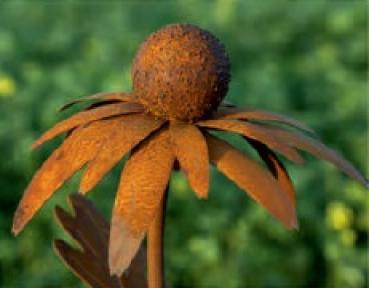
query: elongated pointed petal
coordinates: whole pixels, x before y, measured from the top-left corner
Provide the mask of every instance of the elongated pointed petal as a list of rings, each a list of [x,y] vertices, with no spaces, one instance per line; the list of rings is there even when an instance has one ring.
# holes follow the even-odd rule
[[[113,132],[101,148],[94,160],[90,162],[82,177],[80,187],[80,192],[85,193],[91,190],[102,178],[109,171],[131,150],[140,142],[151,133],[156,130],[164,124],[165,120],[156,120],[149,116],[142,114],[133,114],[131,115],[127,115],[120,117],[120,119],[113,128]]]
[[[162,197],[170,176],[175,157],[173,152],[168,129],[162,128],[138,146],[136,151],[134,151],[123,170],[115,203],[114,211],[123,216],[127,224],[133,232],[145,232],[149,226]]]
[[[59,188],[76,172],[88,161],[94,158],[96,154],[106,135],[109,131],[109,121],[100,121],[93,123],[87,127],[82,127],[74,131],[64,142],[59,148],[55,150],[36,173],[24,193],[21,201],[15,213],[13,225],[13,233],[18,234],[24,226],[32,217],[49,197]]]
[[[284,124],[306,131],[310,133],[316,133],[312,129],[308,127],[303,123],[294,119],[288,117],[277,113],[267,111],[252,109],[248,109],[233,107],[221,107],[216,113],[215,111],[214,119],[223,119],[244,120],[248,120],[267,121],[278,122]]]
[[[89,101],[98,100],[114,101],[129,102],[135,102],[133,96],[127,93],[123,92],[101,92],[103,93],[98,93],[90,96],[86,96],[78,99],[73,100],[67,103],[60,108],[59,111],[63,111],[70,108],[71,107],[78,103]]]
[[[189,124],[173,124],[170,128],[172,140],[175,146],[175,153],[181,167],[185,172],[193,189],[199,198],[207,198],[209,186],[209,161],[207,143],[201,131],[196,126]]]
[[[109,259],[110,269],[112,273],[120,275],[128,266],[137,249],[138,245],[151,223],[159,206],[169,179],[175,158],[171,145],[170,137],[168,129],[163,128],[139,145],[127,162],[122,173],[121,179],[115,203],[110,238]],[[131,243],[130,246],[123,243]],[[125,231],[122,235],[121,231]]]
[[[67,243],[62,240],[54,240],[54,248],[57,253],[63,261],[65,265],[69,267],[74,273],[78,277],[86,283],[90,287],[100,287],[115,288],[119,288],[123,287],[118,277],[114,276],[110,276],[108,272],[104,272],[100,266],[102,263],[93,258],[88,256],[82,252],[69,246]]]
[[[145,232],[137,233],[133,233],[129,227],[125,222],[125,220],[122,216],[117,213],[113,213],[110,236],[108,255],[109,270],[111,275],[115,275],[119,277],[130,265],[133,259],[138,252],[140,246],[145,236]]]
[[[246,122],[242,122],[234,120],[207,120],[196,123],[198,126],[227,131],[238,133],[248,138],[256,140],[262,142],[270,148],[275,150],[290,160],[300,164],[304,163],[303,159],[297,151],[292,147],[284,143],[284,141],[266,132],[265,131],[262,126],[261,126]]]
[[[277,155],[270,150],[263,144],[254,140],[248,140],[251,145],[256,149],[259,155],[268,167],[271,172],[278,182],[284,192],[286,192],[289,198],[293,204],[295,209],[296,205],[296,195],[294,187],[292,182],[288,174],[287,170],[284,166],[282,162],[278,159]]]
[[[280,129],[266,128],[262,128],[268,133],[269,133],[275,137],[283,140],[290,145],[299,149],[304,150],[310,153],[316,157],[323,159],[330,162],[334,165],[340,170],[349,176],[361,183],[367,188],[369,188],[369,181],[348,161],[341,156],[335,151],[329,148],[322,143],[317,140],[307,136],[299,133],[295,133],[288,131]]]
[[[52,128],[46,132],[37,140],[32,144],[32,149],[34,149],[46,142],[59,135],[65,132],[78,126],[86,124],[93,121],[101,119],[124,114],[142,112],[142,105],[135,103],[119,103],[115,104],[111,104],[102,106],[95,109],[80,112],[74,115],[67,119],[62,121],[57,124]]]
[[[205,135],[208,145],[210,161],[223,173],[231,180],[236,183],[239,187],[247,192],[250,196],[252,198],[269,211],[273,216],[279,220],[290,229],[297,227],[297,220],[295,210],[292,203],[287,195],[282,190],[272,175],[252,160],[247,157],[242,153],[229,144],[221,140],[209,135]]]

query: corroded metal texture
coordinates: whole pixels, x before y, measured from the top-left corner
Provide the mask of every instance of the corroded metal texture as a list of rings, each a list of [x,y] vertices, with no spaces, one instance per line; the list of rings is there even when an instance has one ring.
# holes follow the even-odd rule
[[[157,132],[147,140],[141,143],[133,153],[124,168],[122,174],[115,203],[114,212],[124,217],[128,226],[133,233],[138,234],[146,231],[154,217],[168,182],[174,162],[174,155],[171,143],[168,129],[164,128]]]
[[[190,24],[177,24],[167,26],[152,34],[141,46],[134,60],[132,69],[133,87],[133,93],[145,107],[147,111],[158,117],[188,121],[201,118],[211,111],[215,110],[227,93],[230,76],[230,63],[224,47],[215,36],[208,32]]]
[[[116,103],[114,104],[104,105],[95,109],[80,112],[67,119],[60,122],[54,126],[54,127],[47,131],[38,139],[33,143],[32,148],[34,149],[38,147],[47,141],[50,140],[59,135],[78,126],[81,126],[90,122],[119,115],[126,114],[142,112],[142,105],[135,103]]]
[[[276,150],[290,160],[295,162],[301,164],[303,163],[303,159],[298,152],[294,148],[289,146],[286,142],[281,139],[274,137],[265,131],[264,127],[262,126],[246,122],[237,121],[229,120],[224,120],[209,120],[198,122],[197,125],[208,128],[212,129],[228,131],[229,132],[238,133],[249,138],[263,142],[265,144],[272,149]]]
[[[300,129],[309,133],[314,133],[314,131],[301,122],[281,114],[255,109],[249,109],[234,107],[221,107],[218,111],[214,112],[214,118],[222,119],[245,120],[270,122],[274,122],[278,124],[285,124],[297,129]]]
[[[296,209],[296,195],[294,187],[287,170],[283,164],[274,152],[267,148],[267,146],[257,141],[246,138],[247,140],[258,153],[260,157],[264,162],[267,166],[271,173],[276,179],[282,188],[283,192],[287,194]]]
[[[105,101],[129,102],[133,102],[134,100],[132,96],[130,94],[122,92],[103,92],[88,96],[85,96],[81,98],[70,101],[63,105],[59,110],[60,112],[65,110],[68,109],[76,104],[89,101],[96,100],[102,101],[107,102]]]
[[[133,114],[129,115],[125,115],[118,118],[115,124],[111,129],[111,134],[102,146],[95,158],[90,162],[82,177],[80,185],[80,193],[86,193],[99,183],[103,176],[110,170],[130,151],[139,143],[148,136],[148,135],[162,126],[164,122],[163,120],[157,120],[144,114]]]
[[[110,237],[109,260],[111,273],[120,275],[129,265],[131,260],[135,254],[133,252],[138,249],[139,245],[152,222],[160,206],[161,201],[168,183],[174,160],[174,156],[170,142],[168,129],[162,129],[141,144],[133,153],[123,170],[114,207]]]
[[[237,184],[240,188],[244,190],[256,201],[265,208],[275,217],[283,223],[290,229],[294,229],[297,228],[297,221],[296,212],[293,204],[272,175],[252,160],[229,144],[208,134],[206,138],[209,148],[209,157],[211,162],[223,173],[231,180]]]
[[[95,157],[101,145],[109,134],[113,119],[112,120],[95,122],[85,127],[80,127],[73,132],[63,143],[59,148],[55,150],[36,173],[25,191],[14,216],[13,229],[13,233],[17,234],[22,230],[24,226],[33,216],[38,210],[53,194],[59,188],[71,177],[89,161]]]
[[[209,186],[209,161],[207,144],[201,131],[195,125],[187,124],[173,123],[170,127],[171,137],[174,147],[175,154],[181,168],[185,173],[194,191],[199,198],[207,198]]]
[[[72,209],[73,214],[70,214],[58,206],[55,209],[55,215],[62,228],[77,242],[81,249],[75,248],[63,240],[54,240],[54,248],[56,252],[62,260],[72,271],[79,278],[90,287],[119,288],[147,288],[145,276],[145,252],[142,247],[132,262],[128,272],[119,277],[110,274],[108,262],[108,245],[110,228],[108,223],[91,202],[79,194],[72,194],[69,198],[69,203]]]
[[[296,227],[295,202],[293,186],[286,170],[274,151],[297,163],[304,163],[298,150],[303,150],[332,163],[340,170],[369,188],[369,182],[351,163],[316,139],[312,130],[299,122],[281,115],[265,111],[240,109],[228,104],[213,113],[226,94],[230,78],[228,58],[222,45],[210,33],[191,25],[180,24],[168,26],[150,36],[140,48],[133,66],[133,96],[121,92],[97,94],[81,101],[94,100],[99,102],[63,121],[48,131],[35,142],[34,147],[38,146],[62,133],[71,133],[64,142],[49,158],[35,175],[25,192],[14,217],[13,232],[18,234],[47,199],[77,171],[87,164],[87,168],[81,182],[82,193],[92,189],[111,168],[128,152],[132,153],[123,171],[114,209],[109,247],[109,267],[111,273],[121,274],[130,264],[155,216],[173,167],[177,162],[186,174],[194,191],[203,199],[207,196],[209,176],[208,165],[209,161],[289,228]],[[223,131],[237,133],[250,141],[270,169],[265,169],[225,142],[207,134],[208,130]],[[79,102],[75,101],[68,104],[65,109]]]

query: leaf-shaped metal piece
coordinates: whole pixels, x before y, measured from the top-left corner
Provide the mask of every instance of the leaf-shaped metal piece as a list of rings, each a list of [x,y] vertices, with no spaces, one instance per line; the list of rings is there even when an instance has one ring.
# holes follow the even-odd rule
[[[136,249],[153,220],[162,198],[170,176],[175,157],[172,150],[169,132],[167,128],[162,128],[153,135],[142,142],[135,150],[126,164],[123,170],[119,187],[115,202],[110,237],[109,260],[111,272],[120,275],[128,266],[135,253],[134,249]],[[132,245],[124,245],[128,242],[132,243]]]
[[[75,249],[68,245],[65,241],[61,240],[54,240],[54,248],[63,260],[64,264],[70,268],[78,277],[90,287],[96,288],[100,287],[119,288],[123,287],[120,282],[119,278],[115,276],[111,276],[111,278],[106,277],[101,270],[103,269],[97,261],[89,255],[84,254],[83,252]]]
[[[304,123],[283,115],[276,113],[267,111],[252,109],[247,109],[235,107],[222,107],[214,113],[214,119],[252,120],[261,121],[268,121],[277,122],[282,124],[286,124],[292,127],[297,128],[310,133],[315,133],[311,128],[307,127]]]
[[[127,93],[123,92],[102,92],[90,96],[86,96],[78,99],[73,100],[63,105],[59,110],[59,111],[63,111],[67,109],[68,109],[76,104],[83,102],[97,100],[112,101],[131,102],[135,102],[133,96]]]
[[[163,120],[157,120],[150,116],[143,114],[133,114],[121,116],[116,124],[112,129],[112,133],[102,146],[97,155],[88,165],[81,180],[80,188],[80,192],[85,193],[91,190],[109,170],[113,168],[124,156],[127,153],[137,145],[141,141],[147,137],[150,133],[162,126],[165,121]]]
[[[252,198],[269,211],[272,215],[283,223],[287,228],[292,229],[297,228],[297,222],[296,213],[293,204],[287,195],[281,189],[278,183],[270,173],[264,169],[254,161],[250,159],[231,145],[217,138],[210,135],[206,135],[206,139],[208,144],[209,154],[210,161],[223,173],[231,180],[236,183],[239,187],[247,192]]]
[[[170,126],[171,137],[175,148],[175,153],[181,167],[186,174],[193,189],[199,198],[207,198],[209,186],[209,161],[207,143],[201,131],[196,126],[189,124],[182,124],[176,123]]]
[[[46,142],[63,133],[78,126],[86,124],[93,121],[114,116],[131,113],[137,113],[143,111],[142,105],[135,103],[115,103],[102,106],[95,109],[80,112],[74,115],[67,119],[62,121],[57,124],[52,128],[44,133],[40,138],[33,143],[32,149],[34,149]]]
[[[55,150],[36,173],[24,193],[21,201],[15,213],[13,225],[13,233],[18,234],[24,226],[32,217],[49,197],[59,188],[76,172],[83,167],[84,164],[95,157],[96,153],[106,137],[110,132],[109,128],[112,120],[94,122],[90,125],[86,127],[81,127],[75,130],[63,143],[59,148]]]
[[[274,137],[284,141],[292,147],[295,147],[301,150],[304,150],[310,153],[316,157],[330,162],[334,165],[340,170],[346,174],[359,182],[367,188],[369,188],[369,182],[349,161],[345,159],[341,156],[335,151],[329,148],[319,141],[315,139],[299,133],[287,131],[282,129],[273,128],[267,127],[269,128],[263,128],[267,134],[268,133]]]
[[[111,276],[108,265],[108,249],[109,225],[91,202],[79,194],[73,194],[68,198],[73,211],[73,216],[67,213],[59,207],[55,208],[56,217],[61,225],[77,242],[82,250],[74,248],[62,240],[54,240],[54,247],[57,253],[69,268],[90,287],[118,288],[122,287],[127,288],[147,287],[145,276],[145,259],[142,254],[143,250],[132,263],[128,273],[119,278],[116,276]]]
[[[254,140],[248,139],[248,141],[257,151],[259,155],[265,163],[271,172],[278,182],[284,192],[286,192],[292,203],[296,208],[296,195],[294,187],[287,170],[274,152],[269,149],[263,144],[259,142]]]
[[[296,163],[301,164],[305,161],[296,150],[288,145],[282,140],[274,136],[269,133],[266,133],[262,126],[246,122],[242,122],[235,120],[207,120],[196,123],[198,126],[238,133],[248,138],[256,140],[262,142],[270,148],[278,152],[290,160]]]

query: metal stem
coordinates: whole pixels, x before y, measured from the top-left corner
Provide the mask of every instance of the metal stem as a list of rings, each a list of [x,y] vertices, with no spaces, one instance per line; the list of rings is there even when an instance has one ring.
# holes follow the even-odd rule
[[[164,288],[164,253],[163,248],[164,234],[165,216],[166,204],[167,200],[168,188],[167,188],[164,195],[157,213],[153,222],[150,227],[148,234],[147,245],[147,268],[148,288]]]

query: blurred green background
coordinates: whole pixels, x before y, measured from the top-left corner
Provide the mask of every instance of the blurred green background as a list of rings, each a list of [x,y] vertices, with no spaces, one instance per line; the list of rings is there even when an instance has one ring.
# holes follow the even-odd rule
[[[80,282],[66,269],[52,251],[51,239],[65,236],[52,218],[52,209],[56,203],[65,206],[67,194],[77,189],[79,175],[73,178],[37,215],[16,239],[10,233],[12,215],[25,187],[40,164],[60,141],[54,141],[32,154],[29,146],[42,132],[71,113],[58,114],[56,109],[69,100],[101,91],[130,90],[130,65],[138,46],[146,36],[163,25],[176,22],[190,22],[209,30],[218,36],[227,47],[232,63],[233,78],[227,100],[242,106],[252,106],[282,113],[303,121],[316,130],[324,141],[341,152],[367,175],[367,131],[368,9],[366,1],[243,1],[229,0],[207,1],[139,1],[101,3],[97,1],[33,1],[16,1],[0,2],[0,5],[0,287],[81,287]],[[166,231],[166,275],[173,287],[348,287],[366,287],[368,283],[368,192],[325,163],[307,156],[306,164],[299,167],[287,164],[297,188],[299,231],[289,232],[222,175],[212,169],[210,199],[202,202],[195,198],[182,174],[174,172],[171,183]],[[121,164],[89,196],[109,218]],[[239,142],[235,136],[230,141]]]

